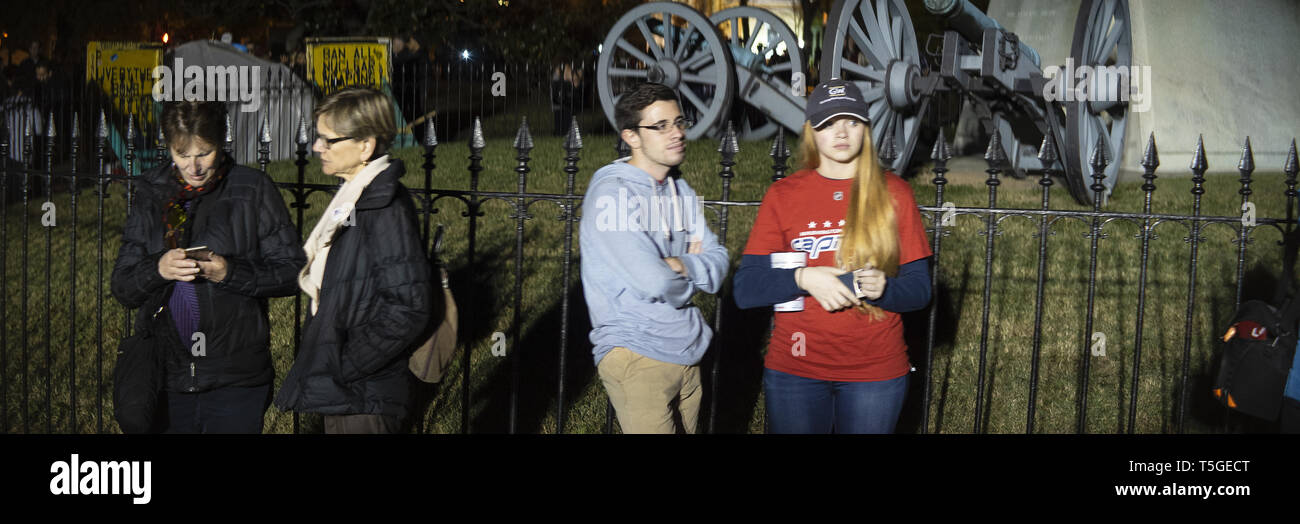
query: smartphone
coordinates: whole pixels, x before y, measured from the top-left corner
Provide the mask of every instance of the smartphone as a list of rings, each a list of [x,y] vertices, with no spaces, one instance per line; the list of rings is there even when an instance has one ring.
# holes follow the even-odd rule
[[[190,248],[184,250],[188,259],[203,261],[210,261],[212,252],[207,246],[198,246]]]

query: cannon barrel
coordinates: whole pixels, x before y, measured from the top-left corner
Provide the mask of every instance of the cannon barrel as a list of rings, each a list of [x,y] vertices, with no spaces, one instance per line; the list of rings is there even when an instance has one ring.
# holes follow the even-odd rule
[[[944,18],[948,24],[967,40],[973,42],[982,42],[984,30],[990,29],[1005,30],[999,23],[982,12],[967,0],[925,0],[924,4],[928,12]],[[1021,40],[1019,44],[1022,56],[1027,56],[1036,67],[1041,68],[1040,58],[1037,52]]]

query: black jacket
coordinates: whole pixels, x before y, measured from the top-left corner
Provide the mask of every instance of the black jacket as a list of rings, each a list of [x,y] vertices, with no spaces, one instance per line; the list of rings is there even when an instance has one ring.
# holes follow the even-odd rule
[[[362,191],[354,207],[353,224],[339,227],[330,249],[322,282],[317,313],[307,319],[298,356],[274,400],[280,409],[332,415],[357,414],[379,414],[406,417],[413,377],[408,368],[408,357],[430,332],[432,290],[431,269],[421,241],[412,196],[399,180],[405,170],[402,160],[390,159],[391,164]]]
[[[189,214],[192,220],[187,247],[206,245],[228,263],[226,279],[218,283],[199,278],[194,280],[200,312],[199,330],[205,338],[205,356],[192,356],[191,341],[181,341],[167,352],[167,391],[201,392],[224,387],[249,387],[270,384],[275,376],[271,360],[267,297],[292,295],[297,292],[296,276],[306,260],[298,235],[280,193],[266,173],[235,164],[213,192],[196,197]],[[137,308],[148,302],[156,307],[174,284],[158,274],[158,262],[165,250],[162,211],[179,186],[169,179],[170,164],[142,174],[137,180],[135,199],[128,215],[112,277],[112,294],[127,308]],[[143,317],[155,313],[141,309],[137,314],[137,326]]]

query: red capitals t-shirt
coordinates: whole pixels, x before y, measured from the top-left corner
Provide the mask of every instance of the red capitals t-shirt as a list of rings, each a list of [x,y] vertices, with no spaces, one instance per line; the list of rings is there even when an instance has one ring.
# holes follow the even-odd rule
[[[853,308],[828,313],[812,296],[806,295],[803,312],[774,312],[775,324],[765,361],[767,368],[803,377],[834,381],[879,381],[897,378],[909,372],[910,368],[900,314],[887,311],[885,317],[877,321]],[[852,181],[826,178],[813,170],[802,170],[772,185],[764,197],[744,251],[744,255],[765,255],[777,252],[805,251],[808,266],[834,266],[846,217]],[[930,256],[932,253],[910,185],[892,173],[886,173],[887,186],[892,196],[899,233],[900,265]]]

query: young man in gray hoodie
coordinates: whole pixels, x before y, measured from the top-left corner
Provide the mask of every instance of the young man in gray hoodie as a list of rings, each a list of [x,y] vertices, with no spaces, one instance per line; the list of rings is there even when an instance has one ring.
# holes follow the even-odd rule
[[[729,255],[709,228],[695,192],[685,182],[670,174],[684,159],[686,121],[682,115],[675,91],[661,84],[646,83],[623,95],[615,107],[615,121],[632,154],[596,171],[584,199],[580,228],[581,276],[593,328],[590,334],[596,366],[624,433],[695,433],[701,397],[698,363],[709,345],[713,333],[691,299],[696,291],[716,293],[726,277]],[[674,422],[673,405],[680,416],[680,422]]]

